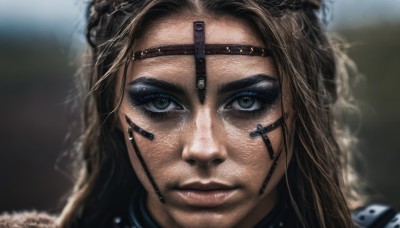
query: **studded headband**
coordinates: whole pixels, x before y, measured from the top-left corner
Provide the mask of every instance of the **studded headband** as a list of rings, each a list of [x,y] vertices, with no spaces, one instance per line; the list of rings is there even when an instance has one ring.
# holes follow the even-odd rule
[[[205,44],[205,28],[203,21],[197,21],[193,23],[194,31],[194,44],[172,45],[156,47],[134,52],[132,57],[133,61],[137,61],[149,58],[172,55],[194,55],[195,59],[196,75],[196,85],[199,97],[201,103],[204,103],[206,86],[206,74],[205,55],[244,55],[266,57],[271,56],[271,52],[265,48],[248,45],[234,44]]]

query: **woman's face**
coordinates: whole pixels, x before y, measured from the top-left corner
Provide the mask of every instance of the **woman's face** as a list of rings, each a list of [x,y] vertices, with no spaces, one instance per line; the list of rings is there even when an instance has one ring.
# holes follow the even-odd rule
[[[249,133],[257,130],[257,125],[267,126],[282,117],[281,95],[286,108],[288,97],[286,93],[282,94],[272,59],[268,57],[241,55],[206,55],[206,65],[207,85],[205,102],[200,104],[195,81],[195,63],[193,55],[173,55],[150,58],[131,62],[128,69],[125,95],[119,113],[119,117],[124,133],[132,165],[137,175],[147,192],[147,206],[152,216],[164,227],[180,226],[187,227],[210,227],[253,226],[265,216],[274,206],[277,201],[277,193],[275,189],[285,170],[285,157],[281,126],[268,133],[275,155],[283,152],[277,167],[264,192],[260,195],[260,190],[273,163],[262,137],[251,137]],[[193,44],[193,21],[205,21],[205,44],[243,44],[261,47],[265,46],[250,25],[244,21],[227,17],[199,17],[181,14],[155,21],[147,30],[145,35],[133,46],[135,51],[166,45]],[[134,132],[133,134],[138,148],[149,171],[165,200],[165,204],[159,200],[129,139],[128,130],[129,126],[125,119],[125,115],[135,124],[155,135],[152,141]]]

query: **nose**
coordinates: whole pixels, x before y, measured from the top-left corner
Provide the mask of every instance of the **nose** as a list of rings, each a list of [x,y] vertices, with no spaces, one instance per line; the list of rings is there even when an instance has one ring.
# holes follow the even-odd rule
[[[208,166],[214,164],[219,164],[226,160],[227,156],[227,152],[225,148],[221,142],[222,133],[219,133],[214,130],[216,127],[214,123],[215,121],[213,118],[211,111],[204,108],[203,110],[198,112],[194,118],[193,124],[182,152],[182,158],[187,162],[192,165],[204,166]]]

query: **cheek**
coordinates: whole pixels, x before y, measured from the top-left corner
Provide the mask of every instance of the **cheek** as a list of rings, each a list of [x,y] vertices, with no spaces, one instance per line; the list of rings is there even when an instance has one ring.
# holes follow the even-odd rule
[[[174,175],[171,171],[171,166],[174,172],[179,172],[181,166],[177,163],[181,157],[179,152],[181,147],[181,143],[178,135],[181,135],[181,130],[177,129],[168,131],[158,131],[156,129],[148,128],[152,130],[145,129],[154,134],[154,140],[149,140],[135,133],[135,137],[136,143],[146,164],[155,180],[160,186],[158,186],[162,189],[165,182],[171,179]],[[134,169],[138,177],[143,184],[150,189],[151,187],[141,164],[128,138],[126,141],[130,159]]]
[[[261,124],[264,126],[268,125],[280,118],[279,114],[275,114],[263,118],[263,120],[248,120],[247,123],[237,123],[234,125],[230,122],[225,122],[224,126],[225,144],[229,153],[229,158],[226,162],[226,164],[229,168],[229,172],[235,173],[246,186],[247,191],[248,194],[257,197],[253,199],[258,199],[260,189],[268,174],[274,161],[270,157],[266,145],[260,136],[252,138],[249,133],[256,130],[256,125]],[[283,145],[282,128],[278,126],[278,128],[268,133],[267,134],[271,142],[275,155],[282,152]],[[262,196],[268,195],[276,185],[282,176],[286,166],[279,164],[273,174],[271,179],[267,185],[266,193]],[[285,158],[284,152],[280,158],[280,160]]]
[[[219,177],[224,177],[235,180],[247,186],[248,194],[254,195],[258,195],[259,190],[273,162],[268,155],[268,151],[261,137],[251,137],[250,132],[255,131],[258,123],[266,126],[272,123],[281,117],[279,110],[275,110],[264,117],[256,118],[249,118],[245,120],[238,121],[234,121],[222,118],[215,122],[217,126],[215,132],[215,137],[219,144],[226,149],[228,155],[226,160],[217,167],[216,174]],[[132,120],[140,123],[142,128],[154,134],[154,140],[149,140],[134,132],[135,140],[145,162],[159,187],[162,192],[173,182],[182,179],[188,178],[196,174],[195,170],[186,162],[182,158],[183,149],[188,140],[189,134],[192,129],[190,125],[184,121],[178,121],[170,126],[166,126],[165,123],[147,124],[145,120],[137,119]],[[146,189],[150,190],[152,187],[142,167],[130,142],[127,137],[127,125],[123,123],[127,146],[132,165],[139,179]],[[282,151],[282,128],[280,127],[267,134],[271,141],[274,152],[277,153]],[[284,162],[280,162],[266,191],[269,192],[277,183],[284,172]],[[284,157],[284,153],[279,160],[283,161]],[[133,118],[136,115],[130,114]]]
[[[240,129],[232,127],[226,130],[227,148],[229,152],[229,159],[236,164],[236,170],[252,180],[261,178],[265,178],[266,174],[273,162],[273,160],[269,156],[267,148],[264,142],[260,136],[256,137],[250,137],[250,132],[251,132],[257,129],[254,127],[249,127],[246,129]],[[271,142],[275,155],[282,151],[282,130],[279,128],[267,134]]]
[[[226,144],[229,148],[230,151],[235,151],[232,154],[233,158],[240,159],[245,163],[263,164],[272,162],[268,154],[267,148],[261,136],[251,137],[250,133],[256,131],[259,124],[265,127],[270,125],[280,119],[282,115],[279,107],[267,111],[267,114],[257,117],[252,117],[237,119],[232,119],[226,118],[223,124],[224,133],[226,140]],[[274,153],[277,153],[282,145],[282,135],[281,126],[279,126],[274,129],[264,134],[270,139]]]

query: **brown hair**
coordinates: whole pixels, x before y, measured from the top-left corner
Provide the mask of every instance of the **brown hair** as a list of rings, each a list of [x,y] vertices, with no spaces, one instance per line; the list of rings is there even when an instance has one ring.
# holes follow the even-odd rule
[[[141,185],[136,176],[129,161],[122,132],[118,128],[116,110],[122,99],[123,87],[117,89],[116,74],[121,67],[125,66],[122,87],[125,83],[127,61],[132,53],[131,49],[137,38],[142,35],[149,23],[160,17],[185,10],[195,13],[218,14],[226,14],[242,18],[252,23],[267,47],[271,50],[280,81],[288,86],[292,96],[290,104],[295,113],[291,129],[285,129],[286,147],[293,149],[293,159],[287,167],[285,185],[291,200],[290,205],[293,211],[291,220],[298,226],[309,227],[353,227],[349,209],[361,201],[353,185],[355,178],[350,165],[352,138],[344,133],[340,118],[345,108],[352,107],[351,93],[348,92],[348,76],[346,66],[346,58],[328,37],[318,15],[322,7],[320,0],[236,0],[232,1],[216,0],[95,0],[90,3],[90,14],[87,26],[87,40],[91,47],[90,54],[89,69],[78,83],[81,93],[85,98],[83,117],[83,131],[76,147],[77,159],[77,178],[74,189],[59,219],[59,224],[64,227],[89,226],[105,226],[121,209],[125,207],[133,189]],[[352,182],[348,181],[351,175]]]

